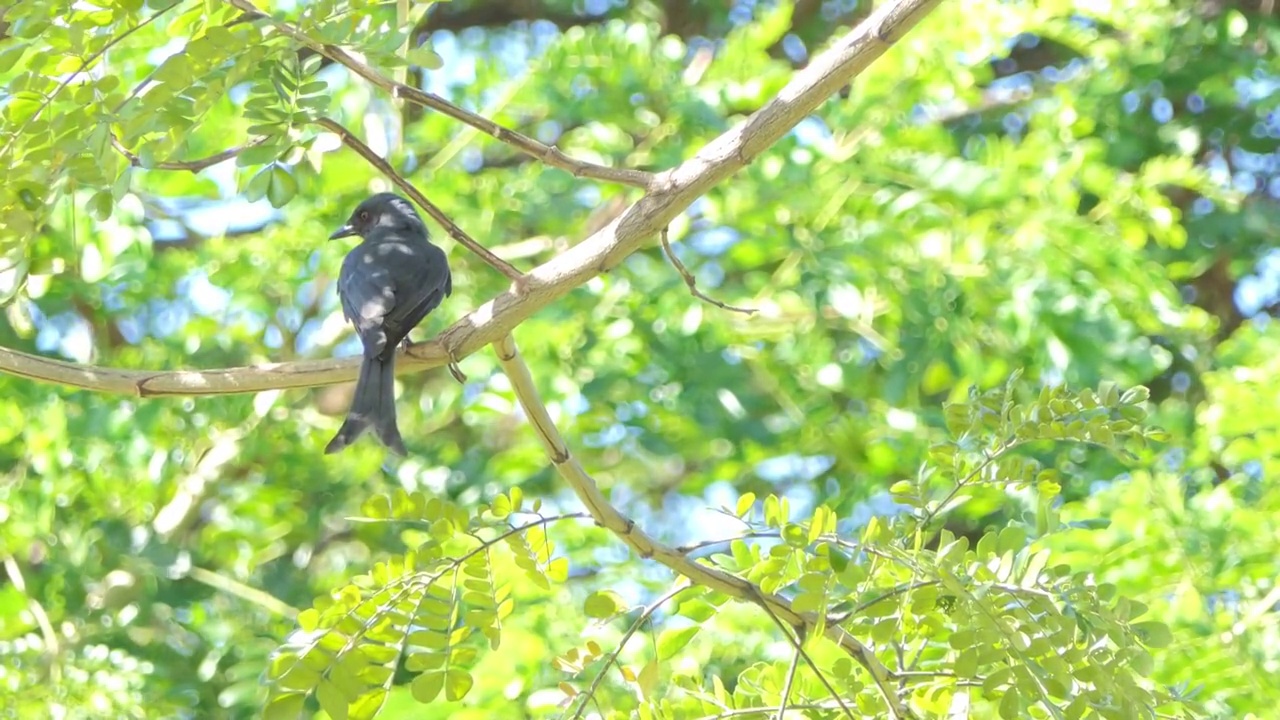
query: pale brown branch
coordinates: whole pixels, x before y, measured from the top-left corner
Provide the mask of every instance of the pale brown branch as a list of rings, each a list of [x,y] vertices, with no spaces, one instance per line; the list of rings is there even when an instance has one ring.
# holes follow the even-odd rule
[[[778,96],[738,125],[721,135],[685,162],[655,178],[651,191],[586,239],[528,272],[521,281],[467,314],[435,340],[414,345],[397,364],[397,370],[411,371],[447,365],[450,354],[459,359],[499,340],[526,319],[601,273],[611,270],[646,243],[703,194],[748,164],[866,67],[934,7],[940,0],[900,0],[881,5],[875,13],[794,75]],[[38,380],[95,390],[142,396],[167,395],[218,395],[336,384],[354,379],[358,358],[303,361],[204,371],[190,370],[166,371],[129,370],[73,364],[0,348],[0,371]]]
[[[342,142],[380,171],[394,184],[426,211],[428,215],[444,228],[453,239],[478,256],[513,282],[519,282],[523,275],[518,270],[475,241],[423,195],[418,189],[399,174],[393,167],[346,128],[330,118],[322,117],[312,120],[316,124],[338,135]]]
[[[574,159],[555,147],[546,145],[518,132],[455,105],[437,95],[392,80],[338,46],[319,42],[291,24],[262,13],[248,0],[226,0],[230,4],[243,12],[262,15],[279,31],[296,42],[342,65],[392,96],[434,110],[487,134],[549,165],[569,172],[575,176],[622,184],[642,189],[650,189],[655,175],[646,171],[622,168],[611,168]]]
[[[650,536],[631,519],[623,514],[604,497],[597,484],[572,454],[553,421],[535,386],[528,368],[519,354],[513,339],[508,334],[495,343],[496,354],[524,412],[533,426],[552,464],[598,524],[612,532],[644,559],[654,559],[692,582],[760,606],[777,622],[811,631],[824,624],[815,613],[800,613],[794,610],[789,600],[763,591],[748,580],[696,561]],[[863,666],[881,690],[893,718],[912,717],[899,698],[886,689],[892,675],[871,649],[841,627],[826,624],[822,633]]]
[[[664,227],[659,234],[661,244],[665,253],[683,279],[691,294],[695,297],[725,310],[751,315],[758,311],[753,308],[746,308],[729,305],[706,295],[697,288],[695,279],[685,265],[680,261],[671,248],[668,237],[668,228]]]
[[[200,567],[191,567],[187,573],[188,577],[215,590],[234,596],[251,603],[275,615],[291,620],[295,619],[300,611],[267,592],[241,582],[231,577]]]
[[[149,167],[145,167],[139,157],[127,148],[123,144],[113,133],[111,139],[114,148],[134,167],[171,171],[187,171],[196,173],[237,156],[244,151],[262,144],[270,138],[264,136],[255,138],[245,143],[206,157],[193,160],[181,161],[166,161],[158,162]]]

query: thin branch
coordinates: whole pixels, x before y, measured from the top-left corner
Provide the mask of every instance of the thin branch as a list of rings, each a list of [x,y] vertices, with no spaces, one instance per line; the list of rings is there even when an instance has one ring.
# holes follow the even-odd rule
[[[798,657],[802,658],[818,678],[833,699],[843,711],[846,716],[853,720],[853,715],[840,695],[804,649],[806,627],[800,626],[787,627],[780,617],[765,604],[760,605],[783,634],[793,645]],[[889,707],[891,719],[912,717],[896,696],[889,692],[886,685],[871,668],[866,667]],[[763,592],[753,585],[758,594]]]
[[[134,167],[171,171],[187,171],[196,173],[235,157],[247,150],[262,144],[270,138],[264,136],[255,138],[245,143],[206,157],[193,160],[181,161],[168,161],[158,162],[149,167],[145,167],[141,159],[134,153],[125,147],[113,133],[111,139],[114,148]]]
[[[664,227],[659,234],[662,247],[666,255],[680,274],[692,295],[697,298],[728,311],[736,312],[751,315],[758,311],[753,308],[746,308],[729,305],[706,295],[697,288],[695,279],[692,274],[674,253],[670,245],[668,235],[668,228]]]
[[[446,366],[452,357],[461,359],[503,338],[523,321],[591,279],[618,266],[706,192],[747,165],[883,53],[933,8],[940,0],[899,0],[881,5],[873,15],[839,40],[795,75],[773,100],[742,122],[718,137],[682,164],[656,177],[651,191],[589,237],[526,274],[520,284],[511,287],[469,313],[433,341],[415,344],[396,365],[399,372]],[[0,371],[33,379],[88,389],[139,396],[174,395],[219,395],[336,384],[354,379],[359,358],[302,361],[213,370],[150,371],[98,367],[65,362],[0,348]]]
[[[470,237],[422,194],[418,189],[404,178],[386,161],[342,125],[327,117],[320,117],[311,122],[338,135],[342,142],[380,171],[394,184],[426,211],[436,222],[440,224],[453,239],[464,246],[513,282],[518,283],[523,275],[510,264],[495,255]]]
[[[766,717],[775,709],[764,707],[750,707],[728,710],[716,715],[704,716],[696,720],[726,720],[730,718],[744,718],[754,716]],[[806,710],[827,711],[840,709],[838,704],[832,703],[814,703],[790,705],[791,710]]]
[[[780,538],[780,531],[750,531],[745,533],[728,538],[722,538],[705,540],[687,544],[677,547],[676,551],[684,554],[688,554],[711,546],[720,544],[731,543],[737,540],[743,540],[757,538]]]
[[[189,578],[222,592],[235,596],[252,603],[272,613],[291,620],[296,618],[299,611],[291,606],[266,592],[216,572],[199,567],[191,567],[187,574]]]
[[[614,650],[607,659],[604,666],[594,678],[586,693],[583,694],[583,701],[573,716],[574,720],[580,718],[609,670],[617,661],[618,657],[629,640],[650,617],[660,608],[680,593],[692,587],[687,583],[682,581],[673,586],[669,591],[648,605],[631,625],[622,637]]]
[[[529,137],[455,105],[437,95],[395,81],[383,75],[363,61],[337,46],[320,42],[308,36],[295,26],[271,16],[266,16],[266,20],[280,32],[302,45],[344,66],[392,96],[434,110],[483,132],[532,156],[553,167],[565,170],[577,177],[583,177],[626,185],[642,189],[650,189],[655,178],[652,173],[640,170],[607,167],[573,159],[557,148],[545,145]],[[230,4],[246,13],[263,14],[248,0],[225,0]]]
[[[938,585],[940,581],[932,580],[930,581],[917,581],[903,584],[889,590],[882,594],[864,601],[851,610],[838,616],[829,617],[828,621],[838,624],[863,613],[872,606],[878,603],[927,586]],[[897,672],[894,677],[901,676],[902,672]]]
[[[693,582],[760,606],[780,623],[812,630],[823,624],[815,614],[795,612],[789,600],[763,591],[748,580],[693,560],[649,535],[609,502],[600,491],[598,485],[570,452],[539,395],[527,366],[519,354],[513,339],[508,334],[494,345],[498,359],[514,389],[518,400],[555,468],[598,523],[615,534],[643,559],[654,559]],[[827,625],[823,630],[824,635],[850,655],[865,668],[882,691],[891,674],[871,649],[839,626]],[[911,717],[897,696],[887,693],[885,697],[894,718]]]
[[[776,720],[785,720],[785,715],[787,710],[794,681],[798,668],[799,662],[801,658],[801,650],[798,644],[796,650],[793,656],[784,685],[781,695],[780,704],[777,713]]]
[[[28,608],[39,626],[44,642],[44,652],[50,656],[56,656],[60,651],[60,644],[58,636],[44,607],[33,595],[29,595],[21,569],[16,559],[11,555],[6,555],[1,563],[4,567],[11,583],[20,595],[26,596],[28,603]]]

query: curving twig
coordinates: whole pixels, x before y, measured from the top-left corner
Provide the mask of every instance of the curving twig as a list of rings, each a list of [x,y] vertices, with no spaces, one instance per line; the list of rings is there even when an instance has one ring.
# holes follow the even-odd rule
[[[888,706],[891,718],[899,719],[912,717],[905,705],[887,686],[893,675],[871,649],[854,636],[838,626],[827,624],[815,614],[797,612],[786,598],[764,592],[752,582],[714,567],[697,562],[649,535],[630,518],[624,515],[604,497],[597,484],[572,454],[552,420],[535,386],[529,370],[509,334],[494,345],[499,362],[512,385],[520,405],[536,432],[553,466],[578,497],[596,522],[612,532],[644,559],[653,559],[693,582],[759,606],[785,630],[787,625],[810,632],[822,626],[823,635],[844,650],[870,674]]]
[[[616,664],[618,658],[628,641],[651,616],[664,605],[682,592],[689,589],[691,585],[684,581],[680,581],[668,591],[645,607],[621,638],[617,645],[593,680],[586,693],[582,695],[583,699],[572,719],[579,720],[592,699],[599,686],[612,666]]]
[[[664,226],[659,235],[663,250],[683,279],[691,294],[695,297],[725,310],[750,315],[756,313],[757,309],[729,305],[706,295],[697,288],[695,279],[692,274],[673,252],[668,239],[668,228]]]
[[[455,105],[437,95],[394,81],[338,46],[321,42],[312,38],[293,25],[261,12],[248,0],[225,0],[231,5],[244,12],[263,17],[280,32],[302,45],[346,67],[375,86],[388,92],[393,98],[400,99],[434,110],[477,129],[538,159],[550,166],[565,170],[577,177],[583,177],[626,185],[642,189],[649,189],[654,179],[653,172],[632,169],[607,167],[574,159],[557,148],[543,144],[529,137]]]
[[[173,171],[188,171],[196,173],[237,156],[244,151],[262,144],[270,138],[262,136],[253,139],[245,143],[206,157],[193,160],[181,161],[166,161],[158,162],[146,169],[151,169]],[[144,167],[138,155],[129,150],[113,133],[111,137],[112,146],[134,167]]]
[[[707,191],[748,164],[872,62],[930,11],[941,0],[900,0],[882,5],[866,20],[797,73],[772,101],[701,149],[684,163],[655,177],[651,191],[589,237],[526,274],[521,281],[469,313],[434,340],[415,344],[397,364],[397,371],[440,367],[498,341],[530,316],[600,274],[609,271],[642,246]],[[304,361],[202,371],[194,370],[159,371],[122,369],[75,364],[0,348],[0,371],[39,380],[94,390],[142,396],[167,395],[218,395],[326,385],[349,381],[355,377],[358,358]]]
[[[475,241],[423,195],[418,189],[399,174],[393,167],[346,128],[332,119],[320,116],[311,122],[338,135],[342,142],[380,171],[394,184],[426,211],[429,216],[442,226],[451,237],[514,282],[519,282],[523,276],[518,270]]]

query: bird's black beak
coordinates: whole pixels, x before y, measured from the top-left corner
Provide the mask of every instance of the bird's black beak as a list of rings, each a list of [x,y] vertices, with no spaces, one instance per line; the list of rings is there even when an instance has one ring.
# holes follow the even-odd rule
[[[351,236],[356,234],[356,229],[350,224],[346,224],[330,235],[328,240],[334,240]]]

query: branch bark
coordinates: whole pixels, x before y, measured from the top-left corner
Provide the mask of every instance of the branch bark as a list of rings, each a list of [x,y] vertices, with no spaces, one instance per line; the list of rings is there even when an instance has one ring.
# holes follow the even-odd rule
[[[439,96],[392,80],[338,46],[322,43],[310,37],[294,26],[270,16],[266,16],[267,21],[280,32],[297,42],[346,67],[375,86],[388,92],[391,96],[434,110],[485,133],[530,155],[553,167],[565,170],[576,176],[648,189],[654,179],[654,174],[641,170],[606,167],[573,159],[557,148],[549,146],[453,104]],[[226,0],[229,4],[246,13],[264,15],[248,0]]]
[[[434,340],[414,345],[397,364],[397,370],[409,371],[444,366],[449,362],[449,348],[459,359],[499,340],[527,318],[599,274],[610,271],[647,242],[702,195],[752,161],[890,47],[941,0],[900,0],[887,3],[792,77],[779,95],[738,125],[722,134],[681,165],[655,176],[650,192],[584,241],[528,272],[519,282],[469,313]],[[43,358],[0,348],[0,371],[35,379],[88,389],[142,396],[167,395],[218,395],[333,384],[354,379],[358,358],[303,361],[204,371],[185,370],[164,372],[93,367]]]

